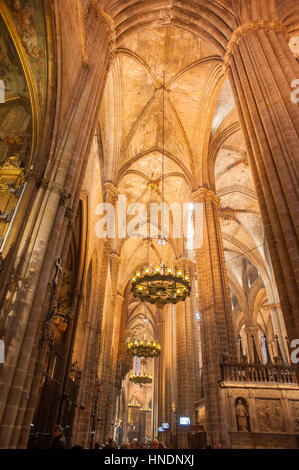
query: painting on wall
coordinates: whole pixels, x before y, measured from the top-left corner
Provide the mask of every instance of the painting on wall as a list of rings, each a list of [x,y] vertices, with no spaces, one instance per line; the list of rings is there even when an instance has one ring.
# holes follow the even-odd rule
[[[13,19],[29,61],[35,82],[42,115],[45,104],[45,90],[47,75],[47,67],[46,54],[44,17],[43,13],[42,4],[39,0],[6,0],[7,7]]]
[[[32,137],[32,117],[29,93],[21,63],[4,21],[0,18],[0,78],[4,86],[4,98],[0,104],[0,247],[1,247],[14,213],[14,211],[21,193],[24,182],[24,169],[28,167],[31,155]]]
[[[24,74],[18,57],[5,26],[0,18],[0,53],[1,57],[0,66],[0,79],[4,81],[5,95],[4,103],[0,103],[0,166],[4,164],[9,158],[16,157],[19,161],[21,167],[26,166],[26,158],[30,155],[31,137],[31,110],[28,90]]]

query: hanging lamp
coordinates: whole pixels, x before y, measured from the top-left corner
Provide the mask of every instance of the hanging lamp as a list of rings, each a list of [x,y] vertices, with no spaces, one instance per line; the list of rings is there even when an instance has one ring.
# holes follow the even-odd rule
[[[139,334],[132,338],[127,344],[127,351],[129,355],[146,358],[151,358],[158,357],[161,352],[161,345],[156,341],[148,336],[145,325],[147,320],[146,315],[144,319],[144,324],[143,331]]]
[[[164,264],[162,254],[166,241],[164,230],[164,204],[165,200],[164,175],[165,153],[165,72],[163,75],[163,91],[162,126],[162,167],[161,171],[162,193],[161,228],[161,234],[158,241],[161,248],[161,263],[154,267],[149,264],[146,268],[141,268],[136,272],[131,280],[131,290],[135,298],[139,298],[143,302],[148,302],[152,304],[156,304],[159,308],[163,308],[167,304],[175,304],[181,301],[185,301],[191,292],[191,284],[188,274],[175,267],[169,267]]]

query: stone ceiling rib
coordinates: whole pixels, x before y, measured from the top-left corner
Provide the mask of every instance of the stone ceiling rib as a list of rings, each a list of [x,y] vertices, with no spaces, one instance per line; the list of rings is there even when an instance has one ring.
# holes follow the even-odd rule
[[[229,186],[225,188],[223,188],[217,191],[217,196],[220,197],[237,192],[238,192],[255,200],[257,200],[257,197],[255,191],[251,190],[251,189],[244,186],[236,185],[232,185],[234,186]]]
[[[257,268],[260,273],[265,273],[263,274],[267,275],[264,265],[264,261],[261,259],[260,254],[255,254],[258,250],[257,246],[250,248],[238,239],[224,232],[223,233],[223,238],[226,242],[227,241],[233,245],[239,250],[240,254],[249,259]],[[228,263],[234,260],[227,260]]]
[[[146,155],[148,155],[156,151],[162,154],[162,148],[158,147],[154,147],[149,149],[148,149],[133,157],[122,165],[119,171],[117,179],[117,184],[119,184],[126,172],[137,160],[142,159]],[[174,161],[182,170],[186,178],[186,180],[191,190],[192,190],[193,186],[193,179],[192,174],[189,170],[180,159],[169,152],[165,149],[165,156],[170,159]]]
[[[157,100],[157,96],[154,94],[153,96],[143,109],[136,119],[128,134],[123,143],[121,151],[122,155],[126,152],[131,141],[136,132],[143,122],[146,116],[153,107],[155,103]]]
[[[170,87],[183,75],[189,71],[197,67],[200,67],[207,64],[212,64],[217,63],[221,64],[221,68],[223,64],[223,60],[220,56],[214,55],[215,56],[210,56],[202,58],[197,61],[194,62],[186,67],[180,71],[173,77],[171,79],[166,85],[166,87]]]
[[[226,4],[221,1],[214,0],[209,2],[201,0],[196,2],[189,0],[182,1],[176,0],[154,0],[150,3],[137,1],[117,2],[106,6],[106,11],[114,18],[118,40],[141,29],[154,24],[173,24],[195,34],[212,43],[221,51],[223,51],[233,29],[235,29],[235,24],[232,13]]]
[[[188,139],[184,128],[177,112],[174,106],[169,97],[166,98],[166,104],[167,102],[169,106],[171,111],[171,115],[173,116],[174,120],[178,126],[179,129],[184,142],[187,149],[188,150],[189,162],[191,170],[193,171],[193,156],[189,141]]]
[[[123,47],[120,47],[116,49],[115,54],[122,56],[126,56],[132,58],[139,65],[146,70],[151,78],[152,78],[153,84],[156,88],[160,88],[161,84],[150,66],[137,54],[130,50]]]

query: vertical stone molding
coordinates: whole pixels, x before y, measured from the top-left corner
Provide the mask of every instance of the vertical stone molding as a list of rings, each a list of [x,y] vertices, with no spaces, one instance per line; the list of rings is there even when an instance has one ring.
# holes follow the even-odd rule
[[[258,326],[254,325],[246,325],[245,330],[247,339],[249,358],[248,356],[248,361],[252,364],[259,363],[257,362],[262,362],[261,354],[259,344],[259,331]]]
[[[194,344],[198,343],[197,336],[197,329],[195,325],[195,312],[193,311],[191,298],[187,297],[186,301],[176,304],[176,346],[177,368],[177,401],[176,405],[177,413],[177,420],[181,416],[190,416],[192,424],[195,424],[196,417],[195,414],[195,403],[198,397],[196,397],[196,383],[198,379],[196,365],[198,366],[198,353],[195,352]],[[181,258],[176,261],[176,267],[188,273],[190,279],[194,279],[194,266],[192,261]],[[188,442],[186,429],[178,425],[177,430],[178,448],[187,448]]]
[[[288,45],[286,27],[273,21],[260,20],[241,25],[233,34],[228,44],[224,62],[234,94],[247,147],[254,181],[261,211],[266,235],[287,330],[290,338],[298,338],[299,332],[299,248],[298,244],[299,222],[299,108],[291,99],[291,82],[299,76],[299,66]]]
[[[153,359],[157,365],[158,377],[157,376],[158,388],[158,392],[157,396],[158,400],[158,422],[160,427],[164,421],[165,422],[165,415],[166,399],[165,401],[166,381],[165,369],[166,361],[166,348],[165,324],[164,309],[162,310],[157,308],[157,313],[159,317],[159,321],[157,323],[157,339],[161,347],[161,355],[157,358]]]
[[[274,334],[277,338],[279,342],[280,349],[285,363],[289,363],[289,354],[287,342],[286,343],[287,333],[286,328],[284,323],[283,314],[281,309],[280,304],[274,303],[269,303],[264,306],[264,310],[270,310],[271,317],[273,326]],[[274,349],[277,350],[277,344],[275,344]]]
[[[117,359],[118,355],[119,343],[120,325],[122,309],[124,301],[124,298],[121,294],[117,293],[112,300],[111,307],[110,315],[113,319],[113,331],[112,340],[110,346],[110,371],[109,390],[108,394],[109,400],[112,406],[108,407],[106,424],[105,429],[105,441],[109,436],[113,436],[114,429],[112,425],[115,421],[116,407],[116,400],[118,389],[117,391],[116,377]],[[109,366],[109,362],[107,365]]]
[[[159,335],[159,338],[162,349],[160,359],[160,365],[161,363],[161,356],[163,359],[163,367],[164,393],[162,397],[163,402],[162,423],[166,422],[170,424],[170,432],[164,433],[167,435],[163,435],[167,447],[171,448],[172,444],[171,437],[174,431],[173,426],[171,426],[171,417],[172,389],[173,383],[175,379],[175,372],[173,372],[172,367],[175,360],[173,352],[173,347],[174,339],[172,333],[171,310],[171,306],[169,305],[164,307],[163,311],[164,315],[164,332],[163,343]]]
[[[30,390],[33,378],[32,357],[37,354],[36,342],[40,336],[40,330],[44,314],[43,303],[52,270],[53,260],[57,254],[59,240],[63,230],[66,207],[60,204],[62,194],[74,194],[80,191],[78,178],[89,154],[91,140],[90,136],[94,136],[100,103],[109,65],[110,47],[110,31],[101,15],[88,15],[85,25],[88,29],[86,53],[88,54],[89,68],[80,68],[79,75],[75,70],[76,81],[68,87],[68,92],[62,97],[57,96],[57,113],[55,117],[55,135],[52,140],[57,143],[51,148],[45,172],[46,187],[42,184],[38,190],[38,194],[23,235],[16,258],[17,267],[20,278],[11,311],[12,326],[10,336],[7,340],[7,360],[1,372],[0,435],[1,446],[5,448],[17,446],[22,424],[20,420],[24,388]],[[63,48],[63,41],[67,42],[69,38],[63,36],[68,33],[63,28],[61,50],[62,63],[69,52]],[[55,8],[56,19],[59,24],[64,11],[62,3]],[[63,80],[62,70],[58,70],[59,80]],[[18,422],[18,431],[13,433],[14,426]],[[27,413],[26,421],[31,422]],[[31,412],[33,418],[33,406]]]
[[[220,398],[221,362],[235,360],[236,356],[231,310],[221,231],[218,210],[219,200],[213,191],[205,188],[201,188],[192,194],[194,202],[203,202],[203,244],[201,248],[196,250],[196,261],[198,284],[200,323],[201,321],[201,335],[203,370],[203,384],[206,413],[208,442],[212,445],[216,445],[220,442],[224,443],[223,431],[224,427],[224,416],[221,407]]]
[[[121,261],[119,255],[113,252],[110,256],[110,286],[106,285],[106,299],[103,312],[102,340],[99,364],[99,378],[102,390],[101,397],[101,401],[99,411],[99,426],[97,432],[97,438],[101,443],[110,433],[111,429],[110,422],[112,418],[113,402],[113,397],[112,389],[114,388],[115,372],[112,365],[113,357],[113,343],[111,343],[116,320],[115,315],[117,296],[117,289],[120,263]],[[119,322],[119,314],[117,321]]]

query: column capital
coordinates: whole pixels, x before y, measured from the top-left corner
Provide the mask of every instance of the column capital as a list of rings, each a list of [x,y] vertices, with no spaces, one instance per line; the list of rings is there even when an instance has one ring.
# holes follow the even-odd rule
[[[267,303],[269,304],[262,305],[262,307],[260,307],[267,311],[274,309],[281,308],[280,303]]]
[[[178,266],[184,265],[188,263],[191,260],[186,259],[188,258],[181,257],[179,259],[178,257],[175,261],[175,265]]]
[[[104,11],[104,9],[100,6],[96,0],[90,0],[87,5],[83,12],[84,17],[86,20],[90,14],[92,10],[94,10],[97,16],[101,18],[101,19],[105,24],[109,33],[111,41],[115,42],[116,38],[114,19],[108,14]]]
[[[226,73],[230,71],[230,63],[233,53],[234,48],[239,44],[240,40],[247,36],[249,33],[261,31],[270,32],[284,33],[287,40],[290,38],[286,25],[273,21],[258,20],[242,24],[237,28],[233,32],[231,37],[227,45],[227,49],[224,58],[224,69]]]
[[[245,329],[248,333],[252,334],[257,332],[259,328],[258,325],[247,325],[246,324]]]
[[[114,252],[113,251],[110,255],[110,257],[112,261],[120,263],[121,262],[121,258],[120,255]]]
[[[25,181],[34,180],[37,186],[41,186],[40,185],[42,181],[42,172],[38,169],[36,169],[32,168],[34,169],[30,169],[25,172]]]
[[[111,182],[108,181],[104,183],[105,198],[104,196],[105,202],[114,204],[115,203],[118,196],[118,190],[116,186]]]
[[[218,198],[216,194],[216,193],[210,189],[203,187],[201,187],[196,190],[192,192],[192,200],[195,202],[202,202],[206,200],[209,200],[213,202],[218,207],[220,200],[219,196]]]
[[[120,305],[124,300],[124,296],[118,292],[117,292],[116,296],[116,300]]]
[[[194,261],[191,260],[187,258],[183,257],[180,257],[175,260],[175,264],[182,264],[182,263],[186,265],[192,266],[196,266],[195,265]]]

